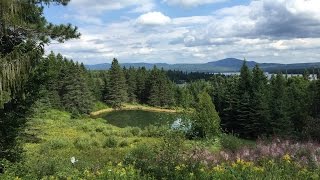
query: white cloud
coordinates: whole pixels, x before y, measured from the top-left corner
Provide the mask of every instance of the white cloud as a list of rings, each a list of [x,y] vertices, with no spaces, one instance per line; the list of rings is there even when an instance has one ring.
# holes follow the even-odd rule
[[[147,12],[153,9],[155,6],[154,0],[72,0],[69,6],[77,8],[78,11],[81,11],[81,13],[92,14],[100,14],[106,11],[118,10],[126,8],[133,8],[132,12]]]
[[[114,56],[122,62],[156,62],[179,63],[201,63],[229,57],[244,58],[261,62],[275,62],[288,63],[308,61],[313,62],[320,60],[319,52],[320,48],[320,0],[267,0],[253,1],[247,5],[235,6],[221,9],[205,16],[192,16],[171,18],[160,12],[153,11],[156,7],[147,3],[151,0],[134,1],[125,0],[115,1],[111,0],[102,5],[109,4],[111,9],[128,8],[129,12],[139,12],[144,11],[148,12],[137,17],[133,16],[107,24],[101,23],[99,16],[94,15],[99,19],[92,19],[93,23],[86,22],[79,31],[84,35],[78,40],[74,40],[61,45],[51,45],[49,49],[88,64],[110,62]],[[84,7],[87,5],[83,0],[79,4]],[[199,1],[187,1],[199,5]],[[97,8],[92,5],[87,4],[89,8]],[[105,11],[109,8],[99,7]],[[103,2],[98,0],[92,0],[96,2]],[[209,1],[200,1],[204,3]]]
[[[170,23],[171,21],[170,17],[166,16],[160,12],[151,12],[144,14],[140,16],[137,20],[137,23],[143,25],[164,25]]]
[[[185,7],[194,7],[207,4],[211,4],[223,2],[228,1],[226,0],[163,0],[163,2],[168,4],[171,5],[177,5]]]

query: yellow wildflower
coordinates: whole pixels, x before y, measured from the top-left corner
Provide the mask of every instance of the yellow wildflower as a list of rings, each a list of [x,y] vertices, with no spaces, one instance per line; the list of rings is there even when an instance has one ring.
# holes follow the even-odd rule
[[[221,165],[218,165],[212,169],[215,171],[218,172],[224,172],[225,168],[224,169]]]
[[[264,168],[262,167],[253,167],[253,170],[256,172],[260,173],[264,172]]]
[[[291,158],[289,154],[287,154],[283,156],[283,160],[287,162],[288,163],[292,162],[291,161]]]
[[[179,165],[175,167],[176,172],[177,171],[180,171],[181,169],[181,167]]]

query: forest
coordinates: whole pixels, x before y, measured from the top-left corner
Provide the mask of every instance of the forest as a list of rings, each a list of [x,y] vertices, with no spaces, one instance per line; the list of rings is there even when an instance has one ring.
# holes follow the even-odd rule
[[[160,69],[155,66],[150,71],[144,67],[136,68],[122,68],[121,63],[114,57],[110,70],[93,71],[87,70],[83,64],[54,52],[45,54],[45,46],[53,42],[62,42],[81,37],[77,27],[70,24],[55,25],[47,21],[43,14],[44,5],[68,5],[69,0],[46,0],[28,1],[0,0],[0,179],[148,179],[320,179],[320,80],[309,80],[309,73],[299,77],[290,77],[280,71],[269,80],[259,65],[249,69],[244,59],[239,75],[208,74],[199,72],[187,73]]]

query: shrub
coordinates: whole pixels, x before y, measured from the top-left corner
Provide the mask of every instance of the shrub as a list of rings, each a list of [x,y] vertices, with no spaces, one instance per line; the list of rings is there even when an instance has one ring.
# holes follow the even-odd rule
[[[109,137],[107,137],[104,143],[103,147],[106,148],[113,148],[117,147],[118,144],[117,139],[113,136]]]
[[[311,118],[310,116],[306,122],[306,124],[304,128],[303,133],[305,138],[317,141],[320,141],[320,118]]]
[[[233,152],[234,152],[240,149],[245,145],[248,143],[243,142],[245,141],[233,135],[226,134],[222,134],[220,137],[220,141],[222,148],[227,149],[225,150],[229,150]]]
[[[162,137],[168,132],[169,128],[166,126],[158,126],[151,125],[147,126],[141,133],[141,136],[148,137]]]
[[[95,131],[99,133],[103,132],[105,128],[101,126],[98,127],[97,128],[96,126]]]
[[[68,146],[69,142],[67,140],[63,139],[54,139],[50,141],[46,144],[51,147],[49,148],[53,150],[60,149],[61,149]]]
[[[119,147],[127,147],[129,144],[130,143],[126,140],[124,140],[119,143]]]
[[[134,128],[130,128],[130,132],[131,132],[133,136],[139,136],[141,131],[142,130],[138,127],[132,127]]]
[[[90,149],[92,144],[91,140],[89,140],[91,139],[85,136],[81,136],[83,137],[78,137],[74,142],[75,147],[82,150],[85,149]]]

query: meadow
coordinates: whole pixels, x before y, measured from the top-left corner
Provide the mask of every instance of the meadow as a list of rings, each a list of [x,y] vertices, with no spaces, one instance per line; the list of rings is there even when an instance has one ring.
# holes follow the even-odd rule
[[[71,118],[71,114],[66,112],[51,109],[37,114],[30,118],[26,130],[21,137],[24,151],[23,155],[24,159],[20,163],[12,164],[8,162],[2,162],[7,172],[0,176],[1,179],[319,179],[320,169],[320,146],[315,143],[300,143],[278,139],[253,142],[240,139],[231,135],[224,134],[213,139],[197,140],[187,140],[182,132],[172,130],[169,125],[153,125],[146,121],[145,127],[132,127],[128,126],[122,128],[109,124],[107,119],[83,117],[75,119]],[[76,159],[75,164],[70,163],[72,156]],[[122,116],[118,116],[120,122]],[[123,111],[125,115],[128,111]]]

